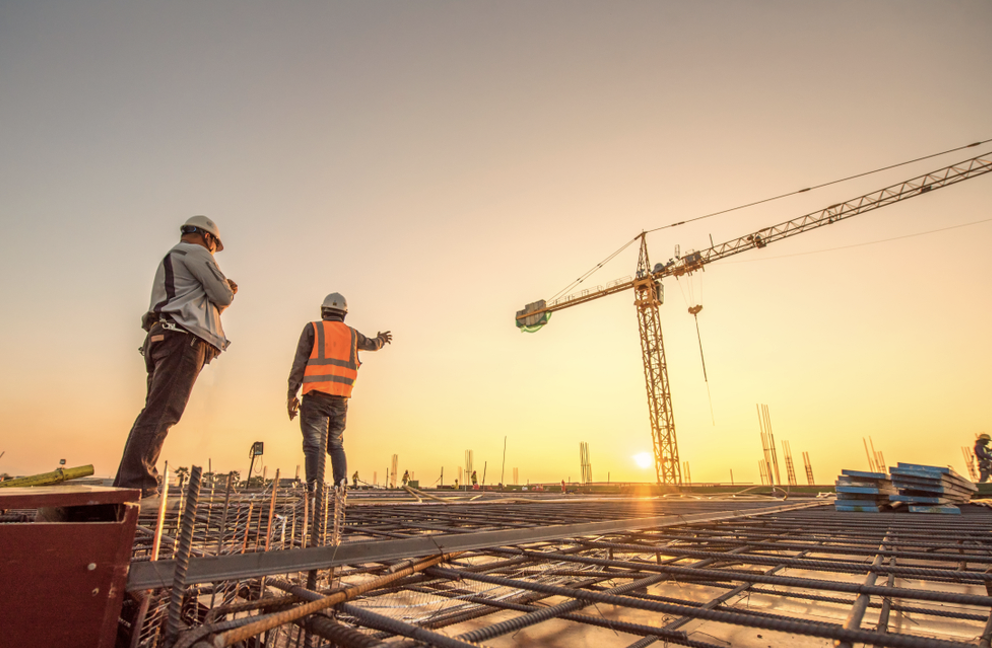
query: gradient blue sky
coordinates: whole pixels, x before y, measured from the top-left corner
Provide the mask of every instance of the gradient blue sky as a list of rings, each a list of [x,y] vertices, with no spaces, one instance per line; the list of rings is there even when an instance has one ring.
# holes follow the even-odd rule
[[[166,442],[163,460],[245,471],[251,441],[266,441],[265,465],[291,474],[302,461],[299,429],[284,412],[286,378],[299,331],[328,291],[344,292],[352,307],[349,323],[369,335],[391,328],[395,343],[364,361],[345,437],[351,469],[382,481],[392,453],[424,483],[451,479],[468,448],[493,482],[507,436],[507,478],[517,466],[522,480],[579,479],[579,441],[590,442],[594,479],[652,480],[630,457],[651,449],[636,320],[630,296],[619,295],[557,314],[545,331],[523,336],[513,325],[513,313],[527,302],[550,296],[643,230],[991,137],[992,4],[983,1],[633,2],[232,2],[170,2],[0,2],[0,295],[4,308],[0,353],[0,471],[23,474],[50,470],[62,458],[111,476],[145,393],[140,324],[156,265],[189,215],[204,213],[219,222],[227,248],[217,261],[242,288],[223,320],[233,346],[201,375],[185,417]],[[761,451],[755,403],[768,403],[777,438],[811,454],[818,482],[830,482],[842,467],[867,468],[861,438],[870,435],[887,460],[950,464],[963,471],[960,449],[990,424],[992,177],[987,176],[708,267],[692,280],[670,281],[662,313],[680,451],[696,480],[757,481]],[[653,260],[728,239],[978,153],[971,150],[649,236]],[[631,274],[637,259],[633,247],[587,282],[593,285]],[[689,304],[704,304],[699,318],[712,398],[712,418]]]

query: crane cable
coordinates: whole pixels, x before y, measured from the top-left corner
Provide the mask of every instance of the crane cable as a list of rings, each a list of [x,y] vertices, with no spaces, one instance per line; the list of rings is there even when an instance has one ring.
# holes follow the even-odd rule
[[[590,276],[614,258],[633,243],[639,239],[641,235],[638,235],[626,243],[602,261],[594,266],[593,268],[585,273],[554,295],[547,301],[553,301],[558,297],[567,291],[577,286],[586,280]]]
[[[649,233],[670,228],[746,208],[792,196],[877,173],[969,148],[976,147],[992,141],[992,138],[987,139],[899,163],[894,164],[827,182],[791,192],[711,213],[645,231]]]
[[[701,333],[698,321],[698,315],[703,309],[702,302],[702,283],[700,279],[699,290],[698,300],[693,286],[691,277],[686,283],[687,290],[682,288],[681,282],[679,282],[680,291],[689,312],[694,318],[700,354],[701,365],[708,398],[711,417],[711,422],[715,427],[715,417],[710,387],[708,381],[708,376],[705,364],[705,360],[701,338]],[[680,278],[676,276],[676,281]]]
[[[704,380],[706,386],[710,410],[711,416],[711,423],[715,427],[715,418],[711,393],[706,370],[700,331],[698,320],[698,313],[702,310],[703,306],[698,304],[689,308],[688,311],[694,317],[697,334],[697,338],[699,345],[700,355]]]

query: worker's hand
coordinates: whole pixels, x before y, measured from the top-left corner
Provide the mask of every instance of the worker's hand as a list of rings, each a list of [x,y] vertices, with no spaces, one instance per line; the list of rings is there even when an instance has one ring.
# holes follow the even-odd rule
[[[295,396],[288,398],[287,406],[288,414],[291,421],[295,418],[299,410],[300,404],[299,399]]]
[[[392,340],[392,336],[390,331],[386,331],[384,332],[379,332],[377,337],[383,339],[385,344],[389,344]]]
[[[237,294],[238,290],[238,285],[232,280],[227,278],[227,282],[230,288],[234,294]]]

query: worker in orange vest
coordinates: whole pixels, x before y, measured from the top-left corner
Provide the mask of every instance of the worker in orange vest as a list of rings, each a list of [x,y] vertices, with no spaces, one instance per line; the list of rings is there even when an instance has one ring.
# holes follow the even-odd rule
[[[312,490],[318,482],[323,483],[325,460],[323,448],[331,458],[335,486],[346,484],[347,467],[342,435],[345,429],[348,400],[351,396],[360,363],[358,351],[377,351],[393,340],[390,331],[381,332],[374,338],[369,338],[343,323],[348,310],[345,298],[340,293],[331,293],[324,299],[321,309],[321,321],[309,322],[302,331],[289,377],[289,387],[287,404],[290,421],[300,412],[307,484]],[[302,387],[302,404],[297,395]]]

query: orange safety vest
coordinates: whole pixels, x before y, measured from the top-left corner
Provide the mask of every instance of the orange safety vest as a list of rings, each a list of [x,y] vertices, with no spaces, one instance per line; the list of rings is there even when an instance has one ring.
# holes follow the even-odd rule
[[[311,354],[306,366],[303,380],[302,391],[304,395],[311,391],[317,391],[332,395],[350,397],[360,364],[357,351],[357,336],[355,331],[342,322],[332,321],[311,322],[315,331],[315,339]]]

